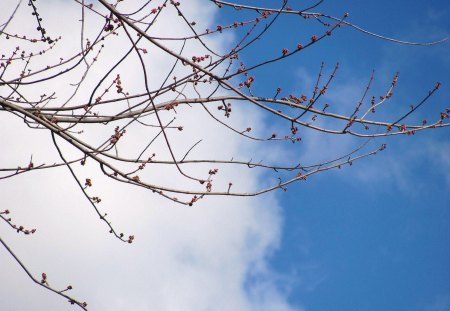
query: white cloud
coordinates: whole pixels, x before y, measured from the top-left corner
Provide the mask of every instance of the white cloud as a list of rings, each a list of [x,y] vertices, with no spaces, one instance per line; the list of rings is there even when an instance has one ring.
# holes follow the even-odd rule
[[[383,143],[387,145],[387,149],[369,158],[363,159],[354,163],[356,169],[333,170],[330,174],[340,174],[340,178],[374,186],[392,186],[406,194],[413,195],[421,195],[419,190],[427,187],[426,181],[417,172],[424,169],[435,171],[436,176],[442,176],[449,186],[450,175],[448,174],[449,158],[446,152],[448,143],[439,134],[446,129],[419,131],[415,135],[407,136],[382,137],[371,140],[360,153],[368,152],[379,148]],[[302,141],[294,152],[304,165],[330,160],[338,155],[343,155],[367,142],[367,139],[344,135],[332,135],[314,131],[303,130]],[[366,76],[354,71],[348,64],[335,78],[322,100],[316,106],[321,107],[326,103],[330,103],[329,111],[345,115],[351,114],[364,91],[370,75]],[[394,90],[394,96],[378,108],[375,114],[370,113],[366,118],[370,120],[395,120],[409,109],[407,103],[412,102],[417,103],[421,96],[427,92],[426,86],[415,88],[410,85],[401,84],[408,73],[400,75],[400,83]],[[370,105],[370,96],[375,95],[385,94],[390,85],[392,77],[396,70],[404,71],[409,67],[413,67],[414,61],[409,59],[410,63],[406,66],[404,57],[399,62],[387,56],[397,55],[393,46],[388,52],[386,58],[380,65],[372,65],[377,68],[374,81],[359,114],[365,113]],[[445,111],[445,101],[441,101],[438,94],[430,99],[427,107],[423,107],[406,120],[412,124],[420,124],[422,120],[426,118],[430,122],[435,122],[439,111]],[[300,66],[298,70],[298,84],[308,89],[313,89],[315,81],[311,78],[315,74]],[[319,116],[316,123],[332,129],[342,129],[342,124]],[[315,177],[326,178],[327,173]],[[428,167],[424,168],[422,163],[428,163]],[[443,56],[440,60],[445,61]]]
[[[450,309],[450,294],[446,293],[448,294],[438,295],[436,296],[433,303],[428,305],[426,308],[426,311],[449,311]]]
[[[136,241],[131,245],[121,243],[107,233],[107,227],[100,221],[81,193],[65,167],[28,173],[1,182],[0,194],[2,198],[1,209],[9,209],[14,222],[39,229],[33,236],[19,236],[3,224],[0,228],[1,236],[39,279],[40,272],[46,272],[50,285],[62,289],[71,284],[74,288],[71,293],[75,298],[87,301],[91,310],[292,310],[296,308],[287,302],[287,293],[280,290],[267,262],[268,257],[278,246],[282,221],[280,208],[273,194],[258,198],[211,198],[191,208],[175,205],[147,191],[116,183],[97,173],[98,167],[90,163],[84,168],[74,165],[80,176],[92,177],[94,184],[90,194],[102,196],[101,211],[106,212],[116,229],[136,236]],[[33,284],[3,248],[0,253],[2,271],[0,305],[7,310],[74,310],[67,302]],[[2,112],[0,118],[5,135],[0,135],[0,146],[6,146],[0,155],[2,166],[26,165],[32,153],[34,164],[59,161],[47,132],[27,129],[19,118]],[[212,133],[204,130],[210,121],[204,121],[206,114],[199,109],[176,114],[186,129],[181,136],[171,138],[178,154],[182,154],[196,141],[189,136],[200,132],[204,141],[194,152],[246,157],[250,154],[264,154],[258,146],[249,146],[234,136],[227,135],[227,140],[220,139],[224,133],[223,127]],[[62,15],[78,20],[79,16],[76,5],[59,2],[37,3],[50,36],[56,30],[65,33],[62,47],[54,54],[63,53],[80,45],[71,38],[79,38],[78,25],[61,22]],[[259,185],[260,175],[235,167],[223,174],[223,184],[233,178],[238,186],[254,189]],[[206,24],[213,22],[214,11],[203,12],[207,6],[198,1],[188,1],[187,10]],[[143,88],[139,74],[130,62],[121,72],[126,87]],[[150,170],[148,177],[157,181],[185,186],[160,167]],[[31,10],[23,5],[9,31],[32,24]],[[59,101],[71,95],[66,86],[49,83],[47,89],[25,91],[31,96],[57,88]],[[95,70],[103,68],[108,61],[113,61],[120,39],[113,45],[108,47]],[[233,118],[237,125],[243,128],[247,127],[243,108],[236,107]],[[168,64],[166,60],[157,58],[159,67],[150,73],[153,85]],[[100,141],[111,135],[110,131],[99,128],[95,135],[85,134],[87,139]],[[131,127],[128,136],[146,137],[147,129]],[[98,76],[86,81],[85,88],[74,100],[81,100]],[[129,148],[143,146],[148,142],[129,138]],[[226,43],[218,40],[210,43],[217,49],[223,49]],[[159,151],[166,146],[160,141],[153,147]],[[63,83],[76,81],[75,76],[68,75]],[[1,11],[0,20],[3,21],[9,12]],[[159,27],[166,30],[169,26],[162,22]],[[169,23],[175,33],[178,24]],[[9,1],[7,7],[13,7],[14,1]],[[255,120],[261,117],[253,110]],[[70,153],[74,154],[68,146],[63,146]],[[254,282],[247,282],[257,276]]]

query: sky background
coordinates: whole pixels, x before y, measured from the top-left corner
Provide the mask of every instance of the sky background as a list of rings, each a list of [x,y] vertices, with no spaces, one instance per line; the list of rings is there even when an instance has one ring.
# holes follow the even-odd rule
[[[5,226],[0,226],[0,234],[36,275],[46,271],[50,283],[63,288],[69,283],[74,287],[73,296],[87,301],[93,310],[362,310],[367,311],[396,310],[450,311],[450,194],[450,141],[447,128],[408,136],[385,138],[372,142],[369,148],[387,143],[388,148],[374,157],[366,158],[340,170],[321,173],[281,191],[255,198],[231,199],[212,198],[190,209],[173,205],[144,191],[112,184],[99,176],[98,190],[104,198],[105,209],[119,229],[137,235],[136,243],[129,247],[112,239],[77,190],[66,169],[36,172],[0,182],[2,207],[10,209],[15,222],[39,228],[33,237],[20,237]],[[255,72],[255,91],[262,96],[270,96],[279,85],[286,94],[310,93],[322,60],[329,75],[337,61],[341,67],[325,98],[336,107],[351,108],[360,98],[372,71],[376,71],[373,93],[379,95],[388,88],[395,73],[401,72],[393,97],[375,116],[393,120],[424,96],[439,80],[443,87],[409,121],[433,120],[448,106],[450,95],[450,54],[448,42],[432,47],[405,46],[377,39],[344,27],[329,38],[295,56]],[[420,42],[440,39],[450,34],[450,5],[443,1],[339,1],[325,1],[317,10],[339,17],[349,11],[350,21],[364,28],[389,37]],[[0,251],[0,265],[7,281],[0,284],[0,304],[8,310],[74,310],[65,301],[33,284],[4,251]],[[12,135],[0,135],[0,149],[9,151],[0,153],[1,167],[28,162],[31,149],[36,160],[54,159],[48,135],[26,129],[21,120],[2,113],[0,119],[2,129]],[[308,42],[310,37],[323,31],[321,27],[293,16],[282,20],[241,57],[247,63],[279,54],[282,48],[294,49],[297,42]],[[362,142],[354,139],[305,132],[302,143],[293,145],[275,144],[271,147],[272,157],[297,156],[305,162],[315,162],[343,153]],[[203,1],[190,1],[181,4],[208,28],[251,16],[229,10],[218,10]],[[215,150],[243,157],[267,155],[266,146],[249,146],[232,137],[227,143],[213,141],[221,133],[203,134]],[[231,169],[229,176],[245,181],[250,189],[260,186],[265,175]],[[268,130],[287,130],[286,124],[252,111],[255,122]],[[71,12],[63,3],[51,2],[42,5],[43,12]],[[77,35],[54,14],[46,18],[48,25]],[[225,51],[234,37],[230,35],[211,41],[215,48]],[[244,108],[237,108],[236,125],[247,126]],[[194,128],[198,125],[195,114],[188,113],[184,122]],[[24,4],[18,22],[30,14]],[[176,25],[163,23],[160,30],[169,27],[176,33]],[[7,1],[10,8],[15,1]]]
[[[307,310],[450,310],[450,238],[449,150],[450,144],[448,130],[422,133],[413,137],[401,137],[378,140],[388,144],[386,152],[369,159],[365,159],[342,171],[320,174],[278,196],[283,209],[284,222],[281,245],[270,261],[275,268],[289,277],[280,281],[291,290],[290,301],[295,305],[302,305]],[[283,77],[281,85],[290,85],[289,92],[304,84],[317,72],[322,60],[328,67],[329,72],[338,60],[341,68],[330,90],[339,96],[334,102],[353,105],[362,93],[372,70],[376,71],[375,87],[387,87],[396,71],[401,72],[398,85],[388,109],[404,108],[420,99],[437,80],[443,82],[443,89],[418,113],[427,115],[430,110],[448,107],[450,92],[450,51],[448,42],[432,48],[404,46],[376,39],[349,29],[342,29],[334,34],[332,39],[315,49],[309,49],[305,55],[286,62],[286,66],[296,69],[277,77]],[[325,1],[321,10],[337,16],[349,11],[351,22],[383,35],[404,40],[431,41],[448,36],[450,5],[444,1],[373,1]],[[284,29],[280,29],[277,36],[288,39],[295,35],[295,21]],[[316,155],[335,147],[332,142],[328,145],[311,147]],[[309,33],[303,34],[300,29],[300,36],[307,40]]]

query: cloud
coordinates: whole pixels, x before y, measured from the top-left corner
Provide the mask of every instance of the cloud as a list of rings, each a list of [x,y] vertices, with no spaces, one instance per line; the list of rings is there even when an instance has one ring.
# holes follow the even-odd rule
[[[446,293],[448,294],[438,295],[436,296],[434,302],[426,307],[426,311],[449,311],[450,309],[450,294]]]
[[[444,151],[449,142],[441,135],[445,129],[419,131],[415,135],[407,136],[382,137],[371,140],[360,153],[378,149],[382,143],[387,144],[387,149],[375,156],[353,163],[358,168],[350,172],[344,169],[342,174],[337,170],[323,174],[314,178],[323,178],[329,174],[340,174],[341,179],[375,185],[387,185],[392,186],[406,194],[419,195],[420,191],[411,191],[413,184],[415,189],[421,189],[427,186],[417,171],[426,169],[438,178],[444,178],[448,187],[449,174],[446,174],[449,163],[448,156]],[[397,50],[393,47],[389,49],[384,49],[385,58],[378,64],[374,63],[372,67],[377,68],[374,81],[359,114],[365,113],[370,105],[370,97],[385,94],[390,85],[393,74],[398,70],[403,73],[400,77],[398,86],[394,89],[394,96],[378,108],[375,114],[370,113],[365,119],[374,120],[394,120],[409,110],[407,103],[418,103],[422,96],[427,93],[427,86],[413,88],[409,75],[420,75],[420,71],[414,69],[415,62],[410,51],[399,60]],[[292,155],[296,154],[300,162],[305,165],[322,161],[327,161],[338,155],[343,155],[368,141],[363,138],[354,137],[347,135],[334,135],[313,131],[303,130],[302,143],[295,149],[291,148]],[[345,115],[351,114],[362,95],[370,76],[356,71],[347,65],[342,67],[324,96],[316,107],[321,107],[326,103],[330,103],[329,111]],[[420,124],[424,118],[431,122],[435,122],[440,111],[445,111],[445,95],[438,93],[430,99],[428,104],[407,118],[406,122],[412,124]],[[303,86],[307,89],[314,89],[314,72],[305,67],[298,67],[298,84]],[[342,123],[332,120],[326,120],[319,116],[315,123],[331,129],[343,129]],[[440,61],[445,62],[445,57],[441,55]],[[429,77],[421,77],[425,80],[429,83]],[[308,115],[305,115],[304,120],[308,120]],[[433,53],[432,48],[427,52]],[[427,168],[423,167],[426,162]],[[404,77],[407,83],[403,82]]]
[[[34,236],[19,236],[4,225],[0,227],[2,237],[36,277],[42,272],[47,272],[49,284],[62,290],[69,284],[75,288],[71,293],[74,297],[87,301],[91,310],[292,310],[300,308],[289,304],[286,292],[281,291],[267,260],[279,245],[283,215],[275,196],[270,194],[257,198],[209,198],[191,208],[176,205],[148,191],[113,182],[97,172],[99,168],[89,161],[86,166],[73,165],[79,176],[92,178],[94,184],[89,194],[102,196],[101,209],[119,232],[136,235],[136,241],[131,245],[119,242],[110,235],[106,226],[100,221],[81,193],[65,167],[27,173],[1,182],[2,209],[8,208],[15,223],[38,228]],[[187,130],[178,136],[172,135],[171,141],[178,155],[183,154],[195,141],[191,135],[201,135],[204,141],[194,152],[200,154],[246,157],[252,154],[263,154],[264,150],[257,146],[250,145],[216,126],[214,132],[205,131],[212,126],[203,109],[179,109],[175,117]],[[48,131],[28,129],[20,119],[2,111],[0,119],[4,129],[10,134],[0,136],[0,146],[8,146],[0,155],[2,166],[13,167],[27,164],[32,154],[34,163],[52,163],[59,160],[52,145]],[[0,304],[6,309],[74,310],[67,302],[33,284],[7,253],[2,249],[0,259],[3,268]],[[62,14],[79,19],[79,9],[77,5],[60,2],[38,3],[48,33],[63,32],[63,44],[51,55],[66,55],[68,51],[79,48],[79,24],[61,23]],[[106,43],[98,64],[93,65],[93,77],[84,83],[79,94],[72,100],[82,102],[104,69],[110,67],[115,60],[123,42],[118,38],[111,44]],[[217,188],[231,180],[236,180],[236,186],[252,190],[261,185],[260,174],[232,167],[223,175],[221,185],[218,177]],[[57,89],[56,102],[63,102],[73,93],[66,83],[75,81],[78,73],[64,77],[64,84],[42,83],[44,89],[28,88],[23,91],[30,97]],[[121,150],[134,154],[143,148],[153,134],[148,128],[130,127],[127,135],[146,139],[127,139]],[[162,166],[154,166],[144,175],[150,179],[177,187],[184,187],[186,183]],[[125,87],[135,90],[143,89],[141,73],[136,73],[136,58],[120,68]],[[187,14],[205,24],[212,24],[215,10],[204,11],[207,6],[199,1],[188,1]],[[83,137],[94,144],[108,138],[111,132],[109,127],[82,126],[74,129],[85,129]],[[29,29],[33,25],[31,11],[24,4],[7,30]],[[150,81],[154,88],[171,63],[155,52]],[[243,128],[247,127],[244,108],[235,107],[233,121],[236,125]],[[176,34],[179,24],[160,19],[154,31],[170,29]],[[166,147],[161,139],[151,146],[161,158],[167,156]],[[62,147],[71,159],[80,155],[69,146],[61,142]],[[102,18],[93,21],[88,19],[89,32],[103,22]],[[224,49],[227,40],[210,42],[217,50]],[[200,169],[186,168],[196,174],[204,174],[205,166]],[[10,12],[1,12],[0,21],[4,21]],[[256,120],[262,117],[255,111],[250,111]],[[185,49],[193,51],[199,47],[194,45]],[[12,7],[15,1],[9,1],[7,7]]]

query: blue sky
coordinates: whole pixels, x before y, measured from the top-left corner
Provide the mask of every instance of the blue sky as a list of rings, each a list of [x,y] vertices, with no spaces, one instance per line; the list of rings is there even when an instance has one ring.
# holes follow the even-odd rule
[[[271,258],[269,263],[281,274],[278,286],[290,292],[289,300],[295,305],[302,306],[307,310],[410,310],[450,310],[450,192],[449,174],[450,164],[450,141],[447,129],[417,133],[414,137],[395,137],[379,139],[376,143],[387,143],[388,149],[377,156],[365,159],[339,172],[326,172],[298,185],[291,186],[287,192],[279,194],[283,212],[284,223],[281,245]],[[397,89],[383,116],[390,119],[424,96],[437,81],[442,82],[442,89],[410,121],[432,118],[447,107],[450,99],[450,42],[430,47],[407,46],[377,39],[348,28],[343,27],[327,40],[293,57],[255,73],[257,88],[268,95],[279,85],[288,93],[311,92],[305,88],[318,71],[322,60],[326,65],[326,72],[330,72],[337,60],[341,66],[327,99],[343,105],[358,102],[373,68],[376,72],[374,90],[381,90],[390,84],[392,76],[399,70],[400,76]],[[378,34],[402,40],[425,42],[440,39],[450,34],[450,5],[445,1],[338,1],[326,1],[316,10],[339,17],[346,12],[350,13],[349,21]],[[296,17],[281,21],[243,58],[251,64],[253,54],[262,57],[260,51],[275,55],[284,47],[294,49],[296,41],[305,42],[320,29]],[[324,141],[322,146],[308,150],[316,153],[327,152],[336,145]],[[295,149],[302,154],[302,145]],[[230,16],[222,10],[224,19]]]
[[[36,276],[46,272],[52,285],[62,289],[69,283],[74,286],[73,295],[88,302],[92,310],[126,310],[353,311],[450,311],[450,194],[450,148],[449,129],[417,132],[414,136],[383,138],[369,143],[367,151],[386,142],[387,150],[339,170],[324,172],[280,191],[254,198],[209,198],[191,209],[171,203],[146,191],[113,183],[99,172],[97,165],[75,166],[79,176],[94,179],[92,194],[103,198],[101,208],[120,231],[136,235],[136,241],[131,247],[113,240],[78,190],[66,169],[61,168],[24,174],[0,184],[0,196],[17,223],[37,227],[36,235],[24,237],[1,225],[0,234]],[[440,80],[441,89],[407,121],[420,123],[422,119],[435,120],[448,105],[450,98],[450,42],[430,47],[406,46],[377,39],[343,26],[328,38],[294,56],[255,71],[254,91],[260,96],[272,96],[277,87],[283,87],[283,94],[311,94],[321,62],[325,63],[325,78],[338,61],[341,67],[323,100],[339,111],[351,110],[362,94],[372,71],[377,71],[370,95],[384,94],[397,70],[400,75],[394,95],[373,117],[392,121],[424,96]],[[199,136],[205,141],[195,149],[202,156],[230,157],[310,163],[337,157],[364,141],[358,139],[302,132],[302,143],[273,142],[256,146],[238,139],[209,119],[194,106],[175,115],[187,134],[175,134],[171,137],[177,152],[184,154]],[[378,34],[410,41],[432,41],[450,35],[450,5],[443,1],[326,1],[315,10],[339,17],[349,11],[349,21]],[[0,250],[0,265],[8,282],[0,282],[0,305],[10,310],[75,310],[67,302],[33,284],[7,253]],[[31,151],[37,164],[59,162],[47,133],[26,128],[21,120],[1,110],[0,121],[14,135],[0,135],[0,146],[8,146],[8,152],[0,153],[1,167],[14,167],[28,163]],[[280,20],[265,36],[239,56],[247,64],[281,54],[282,48],[295,49],[298,42],[305,43],[325,30],[317,23],[290,16]],[[61,32],[64,43],[31,65],[37,68],[53,57],[67,56],[79,49],[79,5],[74,2],[50,1],[39,4],[48,30]],[[197,21],[200,30],[254,16],[203,4],[204,0],[184,0],[182,4],[183,12]],[[230,120],[240,128],[246,128],[251,117],[256,135],[289,132],[289,125],[267,115],[235,105]],[[90,78],[75,100],[84,100],[105,70],[116,60],[127,41],[120,37],[105,41],[105,48]],[[252,189],[266,185],[266,175],[232,166],[223,179]],[[174,61],[149,44],[142,43],[149,51],[145,59],[153,79],[162,79]],[[175,23],[176,13],[170,6],[151,30],[156,34],[171,35],[189,31],[183,23]],[[133,61],[118,69],[124,84],[132,92],[142,92],[142,80]],[[25,33],[35,29],[25,2],[8,29]],[[75,73],[49,85],[61,102],[72,93],[70,83],[80,78]],[[147,141],[149,130],[135,127],[127,135],[128,150],[134,151]],[[160,183],[171,182],[182,187],[186,181],[156,165],[149,175]],[[211,36],[211,47],[223,53],[236,37],[225,34]],[[111,136],[107,130],[80,126],[88,134],[80,136],[89,141]],[[85,37],[103,28],[103,18],[91,14]],[[205,50],[195,44],[187,45],[184,54],[189,57]],[[15,41],[0,40],[1,53],[15,49]],[[70,12],[75,21],[62,24],[56,12]],[[31,87],[25,92],[37,98],[42,90]],[[156,142],[155,151],[164,153],[164,142]],[[130,11],[134,3],[123,2],[123,11]],[[0,22],[7,19],[9,12],[0,12]],[[75,157],[78,153],[67,147],[67,155]],[[13,8],[17,2],[9,0],[5,7]]]

